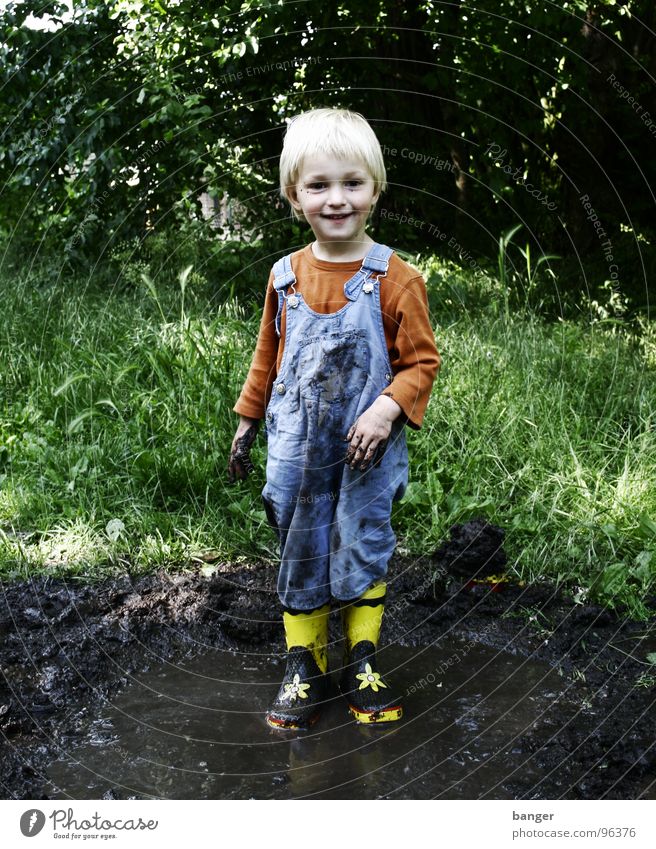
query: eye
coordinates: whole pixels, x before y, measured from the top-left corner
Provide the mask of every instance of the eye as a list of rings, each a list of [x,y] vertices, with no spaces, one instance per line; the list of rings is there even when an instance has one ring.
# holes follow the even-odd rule
[[[362,185],[363,181],[359,180],[350,180],[345,183],[349,186],[357,188],[358,187]]]
[[[325,183],[317,181],[317,182],[310,183],[306,185],[307,190],[316,191],[323,189],[325,187]]]

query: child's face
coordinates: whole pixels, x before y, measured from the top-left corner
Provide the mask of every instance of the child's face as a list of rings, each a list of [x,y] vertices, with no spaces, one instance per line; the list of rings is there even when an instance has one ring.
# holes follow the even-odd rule
[[[289,199],[296,210],[303,212],[318,241],[349,242],[363,241],[368,214],[379,193],[374,191],[374,181],[363,162],[356,160],[340,160],[327,156],[308,157],[304,160],[296,185],[289,191]]]

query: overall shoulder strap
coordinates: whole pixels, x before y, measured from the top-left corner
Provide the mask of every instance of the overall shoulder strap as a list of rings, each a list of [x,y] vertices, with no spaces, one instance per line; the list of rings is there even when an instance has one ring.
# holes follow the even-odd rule
[[[277,335],[280,337],[281,333],[280,326],[282,309],[284,297],[283,291],[296,280],[291,264],[291,253],[277,260],[272,269],[274,275],[273,288],[277,291],[278,297],[278,308],[275,320],[275,327]]]
[[[292,284],[296,279],[291,264],[291,253],[276,261],[273,267],[274,278],[273,287],[278,291]]]
[[[390,258],[393,250],[387,246],[379,243],[374,243],[371,247],[368,253],[363,260],[362,265],[362,269],[374,272],[383,276],[387,273]]]
[[[389,259],[393,253],[392,249],[385,245],[377,243],[371,245],[369,251],[362,261],[361,267],[357,273],[345,286],[345,295],[349,300],[353,300],[357,299],[362,285],[365,279],[373,274],[376,278],[386,275],[389,265]]]

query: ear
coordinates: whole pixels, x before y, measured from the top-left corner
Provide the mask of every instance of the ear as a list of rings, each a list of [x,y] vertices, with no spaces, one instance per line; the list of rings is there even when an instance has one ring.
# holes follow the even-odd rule
[[[299,212],[301,211],[301,205],[298,199],[297,190],[296,184],[291,186],[286,187],[285,192],[286,197],[289,202],[296,211]]]

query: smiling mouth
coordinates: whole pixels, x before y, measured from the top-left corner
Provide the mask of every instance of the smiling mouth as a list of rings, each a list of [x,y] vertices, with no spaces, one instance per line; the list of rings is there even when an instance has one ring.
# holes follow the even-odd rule
[[[321,216],[330,220],[341,220],[350,216],[352,213],[345,213],[341,214],[324,214]]]

